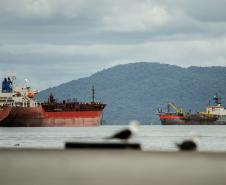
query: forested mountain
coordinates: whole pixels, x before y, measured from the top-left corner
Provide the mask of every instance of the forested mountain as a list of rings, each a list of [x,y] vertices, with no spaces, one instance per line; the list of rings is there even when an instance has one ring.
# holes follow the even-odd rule
[[[226,105],[226,67],[195,67],[183,68],[176,66],[164,64],[140,62],[142,63],[133,63],[124,65],[120,65],[95,73],[89,77],[71,81],[52,88],[47,89],[41,92],[37,98],[41,101],[46,100],[49,94],[53,93],[57,99],[64,99],[75,98],[79,101],[91,101],[92,94],[91,89],[94,84],[96,91],[96,100],[101,101],[107,104],[103,118],[107,124],[122,124],[134,119],[139,120],[145,124],[159,124],[158,118],[156,114],[158,108],[165,108],[168,102],[173,102],[187,111],[191,109],[193,112],[198,111],[203,111],[211,98],[217,93],[222,96],[223,103]]]

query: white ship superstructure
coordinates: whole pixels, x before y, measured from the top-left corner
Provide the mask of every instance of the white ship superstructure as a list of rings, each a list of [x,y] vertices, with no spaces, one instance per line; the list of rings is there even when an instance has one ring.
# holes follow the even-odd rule
[[[221,101],[221,97],[220,97],[216,94],[213,99],[215,103],[215,105],[211,106],[213,105],[209,105],[206,110],[207,113],[211,115],[215,115],[218,116],[218,120],[222,121],[223,119],[225,122],[226,118],[226,110],[222,104]]]
[[[222,115],[226,115],[226,110],[223,106],[219,105],[215,106],[208,106],[207,108],[207,112],[210,114],[222,116]]]
[[[15,83],[16,78],[15,76],[11,76],[11,77],[4,78],[3,82],[2,83],[2,90],[0,93],[0,106],[22,107],[37,107],[38,105],[34,98],[37,93],[38,93],[37,90],[34,90],[29,87],[28,83],[24,83],[26,84],[22,87],[16,87],[14,81]]]

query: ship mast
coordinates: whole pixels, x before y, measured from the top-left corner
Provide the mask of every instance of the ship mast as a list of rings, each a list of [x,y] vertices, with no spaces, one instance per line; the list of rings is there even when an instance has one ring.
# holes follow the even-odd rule
[[[93,84],[92,89],[92,101],[94,104],[95,100],[95,89]]]
[[[217,92],[213,99],[215,103],[217,106],[221,106],[221,98],[222,97],[218,96]]]

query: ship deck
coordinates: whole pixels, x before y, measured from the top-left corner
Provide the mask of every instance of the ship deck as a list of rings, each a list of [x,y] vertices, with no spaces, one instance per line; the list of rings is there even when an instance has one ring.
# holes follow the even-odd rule
[[[48,150],[25,149],[0,149],[0,184],[9,185],[34,185],[38,184],[47,185],[60,185],[64,184],[89,185],[147,185],[194,185],[198,184],[202,185],[225,184],[226,180],[226,153],[192,152],[145,152],[134,150]]]

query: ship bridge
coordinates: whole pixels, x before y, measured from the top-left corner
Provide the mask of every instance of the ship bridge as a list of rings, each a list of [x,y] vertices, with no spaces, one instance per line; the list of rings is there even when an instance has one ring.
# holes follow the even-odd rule
[[[34,98],[37,93],[37,91],[36,90],[32,90],[26,83],[23,87],[20,88],[15,86],[15,81],[16,77],[12,76],[13,77],[4,78],[4,79],[2,83],[2,90],[0,93],[0,106],[4,106],[21,107],[37,107],[38,105]]]
[[[210,114],[222,116],[226,116],[226,110],[222,104],[221,101],[221,97],[217,94],[213,97],[214,103],[214,105],[210,105],[209,103],[209,107],[208,105],[206,111],[209,115]]]

